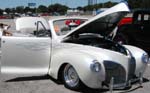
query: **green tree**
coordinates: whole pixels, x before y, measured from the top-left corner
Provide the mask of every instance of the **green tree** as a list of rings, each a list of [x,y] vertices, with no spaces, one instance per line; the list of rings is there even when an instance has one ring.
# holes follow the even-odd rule
[[[37,8],[30,8],[30,11],[33,13],[37,13]]]
[[[105,3],[104,2],[104,7],[109,8],[117,4],[117,3],[109,1]]]
[[[9,14],[10,13],[12,12],[10,8],[5,8],[5,12]]]
[[[93,5],[87,5],[89,6],[85,6],[84,9],[86,11],[92,11],[94,9]]]
[[[23,6],[20,6],[16,7],[16,12],[19,13],[23,13],[24,9],[24,7]]]
[[[77,7],[77,9],[81,11],[82,9],[83,11],[83,7],[79,7],[81,6]]]
[[[53,4],[55,5],[50,5],[48,8],[49,12],[51,13],[55,13],[56,12],[62,15],[65,14],[68,8],[67,6],[59,4]]]
[[[3,15],[3,11],[4,10],[0,9],[0,15]]]
[[[132,9],[138,8],[142,8],[142,6],[143,0],[128,0],[129,7]]]
[[[45,13],[48,12],[48,8],[46,6],[42,5],[40,5],[37,10],[37,12],[41,13]]]
[[[84,9],[86,11],[91,11],[95,9],[104,8],[104,7],[107,8],[111,7],[117,4],[118,3],[114,2],[108,1],[109,2],[102,3],[91,5],[85,6]]]
[[[24,13],[31,12],[33,10],[29,7],[25,7],[24,9]]]
[[[11,8],[11,12],[14,14],[16,11],[16,9],[15,8]]]

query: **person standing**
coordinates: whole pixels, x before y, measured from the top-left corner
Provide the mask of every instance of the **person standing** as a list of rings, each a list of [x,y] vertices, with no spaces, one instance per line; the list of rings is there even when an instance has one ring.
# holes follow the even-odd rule
[[[7,30],[10,26],[6,24],[0,23],[0,37],[2,37],[2,35],[9,36],[13,35],[11,34],[13,33],[8,32]]]

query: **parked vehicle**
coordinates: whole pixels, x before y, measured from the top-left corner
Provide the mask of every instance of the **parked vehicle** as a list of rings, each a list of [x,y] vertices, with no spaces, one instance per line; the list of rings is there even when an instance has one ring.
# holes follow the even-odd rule
[[[8,17],[1,15],[0,14],[0,19],[6,19]]]
[[[40,14],[40,16],[50,16],[50,14],[48,13],[44,13]]]
[[[19,77],[28,76],[32,76],[49,75],[55,79],[62,79],[65,86],[71,89],[80,89],[81,85],[85,85],[89,87],[94,89],[107,87],[111,90],[114,88],[124,88],[132,84],[130,83],[134,81],[139,79],[142,84],[142,78],[148,64],[149,58],[146,52],[139,48],[133,46],[127,45],[121,45],[112,41],[104,37],[107,35],[108,28],[110,30],[114,29],[119,21],[122,17],[124,13],[129,11],[128,7],[125,3],[121,3],[117,5],[90,19],[64,35],[60,38],[56,35],[55,30],[51,29],[52,27],[52,22],[48,23],[44,18],[38,17],[26,17],[20,18],[16,20],[16,26],[18,30],[32,30],[32,36],[18,36],[20,37],[12,36],[2,36],[2,45],[1,68],[1,72],[4,74],[14,75]]]
[[[121,20],[119,24],[117,34],[115,38],[114,37],[114,41],[116,41],[120,43],[127,44],[129,44],[137,46],[149,52],[150,52],[150,10],[146,9],[145,10],[143,9],[139,9],[141,10],[137,10],[133,12],[133,16],[131,17],[126,17]]]
[[[11,17],[11,15],[7,14],[3,15],[0,15],[0,19],[10,19]]]

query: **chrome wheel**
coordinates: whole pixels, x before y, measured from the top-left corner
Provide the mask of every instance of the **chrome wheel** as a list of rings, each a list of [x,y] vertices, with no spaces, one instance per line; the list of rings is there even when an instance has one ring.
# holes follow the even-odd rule
[[[65,85],[70,88],[77,88],[79,85],[79,78],[77,73],[73,67],[69,64],[67,64],[64,70],[64,75],[63,76]]]

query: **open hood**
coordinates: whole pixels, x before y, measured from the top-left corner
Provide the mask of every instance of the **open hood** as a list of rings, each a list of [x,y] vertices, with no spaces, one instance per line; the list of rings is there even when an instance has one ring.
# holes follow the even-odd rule
[[[120,3],[111,8],[109,8],[109,9],[105,11],[90,19],[76,28],[74,29],[66,35],[63,37],[67,37],[70,36],[74,34],[87,33],[94,33],[99,34],[103,36],[108,36],[110,33],[111,32],[114,30],[118,23],[125,14],[130,11],[126,3],[122,2],[123,3]]]

